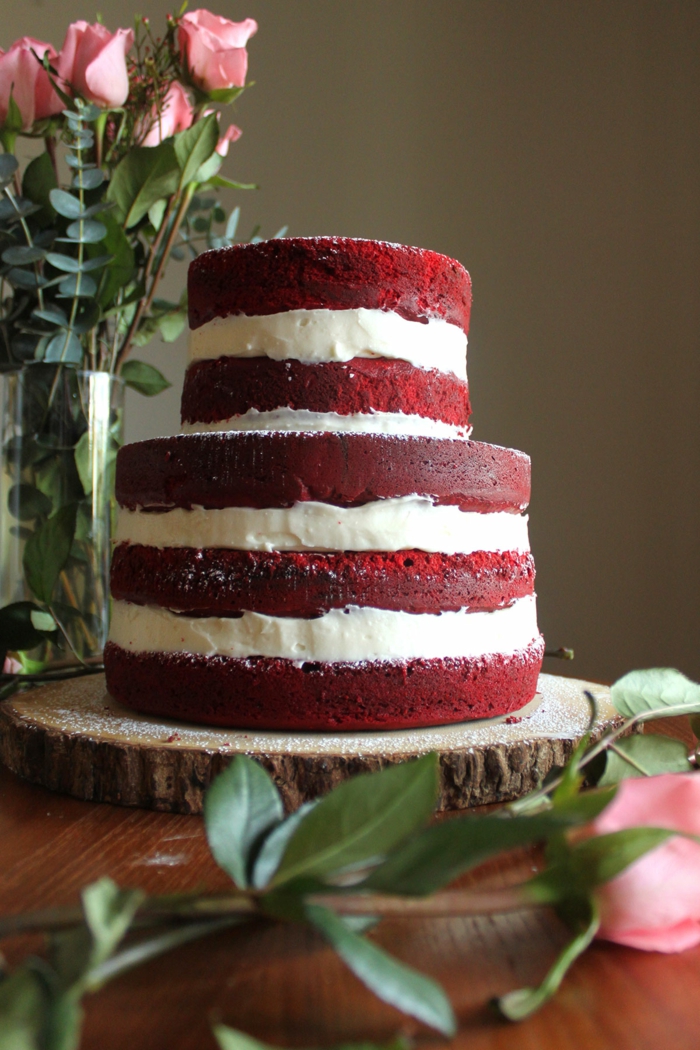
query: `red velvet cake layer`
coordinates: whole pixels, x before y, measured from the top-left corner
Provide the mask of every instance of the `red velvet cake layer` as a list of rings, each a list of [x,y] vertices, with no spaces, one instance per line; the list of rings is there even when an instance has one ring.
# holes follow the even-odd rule
[[[526,649],[510,655],[489,655],[473,659],[445,659],[352,663],[307,663],[299,666],[291,661],[259,657],[244,659],[177,654],[130,653],[108,642],[104,656],[108,690],[115,699],[136,711],[183,720],[237,728],[322,731],[385,730],[445,724],[512,713],[528,703],[534,695],[545,645],[541,638]]]
[[[433,251],[376,241],[328,237],[313,238],[281,238],[204,252],[190,264],[188,276],[189,326],[194,329],[215,318],[236,314],[258,316],[299,309],[378,309],[395,312],[407,319],[424,322],[432,318],[441,318],[468,331],[471,302],[471,279],[460,262]]]
[[[189,366],[185,377],[181,406],[182,423],[213,423],[243,414],[251,408],[264,412],[286,407],[324,413],[333,412],[345,415],[374,411],[413,414],[462,427],[467,427],[470,411],[467,382],[447,373],[417,368],[403,360],[356,358],[348,362],[309,364],[294,360],[276,361],[265,357],[251,358],[222,357],[215,360],[196,361]]]
[[[243,506],[257,508],[286,507],[300,501],[316,501],[345,506],[361,505],[373,500],[415,494],[429,496],[437,504],[450,504],[475,511],[523,510],[530,495],[530,459],[522,452],[472,441],[362,434],[318,433],[213,433],[151,439],[122,447],[117,455],[116,496],[120,505],[130,508]]]
[[[466,609],[493,610],[533,593],[535,572],[531,554],[482,552],[455,555],[431,554],[421,551],[357,553],[255,552],[216,549],[158,548],[121,543],[114,551],[111,573],[111,591],[114,599],[159,606],[200,616],[220,616],[247,611],[277,616],[311,617],[351,605],[420,613]]]

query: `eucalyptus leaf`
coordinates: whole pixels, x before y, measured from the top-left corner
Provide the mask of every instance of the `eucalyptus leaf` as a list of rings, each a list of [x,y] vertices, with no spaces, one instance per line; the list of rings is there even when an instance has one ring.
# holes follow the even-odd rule
[[[43,309],[35,309],[32,314],[33,317],[51,324],[67,327],[68,323],[68,318],[65,312],[57,306],[53,304]]]
[[[215,860],[231,877],[240,889],[249,886],[249,873],[256,850],[263,838],[283,817],[283,805],[278,791],[268,774],[259,764],[242,755],[238,755],[224,772],[215,779],[206,793],[204,801],[204,817],[208,842]]]
[[[69,556],[75,531],[77,508],[76,503],[71,503],[58,509],[55,514],[36,530],[27,542],[24,549],[23,564],[26,580],[33,592],[40,601],[50,603],[56,582]]]
[[[450,1002],[439,984],[395,959],[371,942],[349,930],[342,920],[331,911],[317,905],[307,905],[306,912],[310,921],[324,936],[348,967],[377,997],[447,1036],[455,1035],[457,1024]]]
[[[73,331],[78,334],[85,334],[98,324],[100,316],[100,311],[98,303],[93,300],[89,300],[82,305],[73,325]]]
[[[50,191],[49,196],[50,203],[58,214],[70,219],[78,219],[81,215],[83,210],[79,199],[70,193],[61,189],[55,188]]]
[[[68,364],[81,364],[83,357],[83,349],[79,339],[73,332],[63,331],[51,339],[45,351],[44,358],[45,362],[62,362]]]
[[[624,779],[635,777],[650,776],[666,773],[691,772],[693,768],[690,763],[686,746],[682,741],[654,734],[633,736],[616,741],[614,750],[610,748],[605,752],[606,758],[605,771],[597,783],[601,786],[615,784]]]
[[[69,225],[66,232],[69,238],[77,242],[88,243],[99,243],[104,239],[107,233],[107,227],[103,222],[95,220],[79,220]]]
[[[145,216],[156,201],[168,197],[176,191],[180,182],[181,172],[172,140],[167,140],[154,147],[136,147],[129,151],[116,167],[107,191],[107,200],[115,205],[116,216],[126,230],[133,227]]]
[[[91,298],[97,293],[97,286],[95,280],[88,275],[82,274],[72,274],[61,281],[59,285],[59,296],[63,298],[69,298],[82,297]]]
[[[53,267],[62,271],[73,273],[78,273],[81,269],[81,262],[76,258],[59,253],[49,251],[46,255],[46,261]]]
[[[106,178],[105,173],[99,168],[89,168],[83,167],[76,172],[72,184],[77,189],[92,190],[97,188],[103,184]]]
[[[18,169],[19,165],[15,156],[9,153],[0,154],[0,180],[1,188],[10,183],[13,178],[15,173]]]
[[[496,1004],[501,1014],[510,1021],[520,1021],[530,1016],[555,994],[568,970],[576,959],[589,947],[600,926],[600,918],[595,904],[591,901],[588,905],[588,922],[582,922],[576,935],[560,954],[538,988],[524,988],[510,992],[496,1000]]]
[[[8,511],[16,518],[21,521],[27,521],[50,514],[52,507],[52,502],[47,496],[33,485],[26,483],[19,483],[11,487],[8,494]]]
[[[219,137],[218,119],[216,114],[211,114],[203,119],[198,121],[188,129],[175,135],[173,142],[175,153],[180,170],[179,188],[181,189],[194,180],[196,175],[202,164],[209,160],[215,152]]]
[[[232,242],[235,237],[240,217],[241,211],[240,206],[233,209],[228,218],[225,229],[224,235],[227,240]]]
[[[5,279],[11,284],[16,287],[28,290],[34,290],[41,287],[45,284],[44,280],[36,275],[33,271],[29,271],[17,268],[13,268],[5,275]]]
[[[149,364],[132,359],[127,361],[122,367],[120,374],[127,386],[146,396],[154,396],[172,385],[156,368]]]
[[[39,205],[34,204],[32,201],[22,198],[16,198],[12,200],[5,199],[0,201],[0,221],[10,225],[32,214],[38,213],[41,209]]]
[[[22,245],[5,249],[2,253],[2,260],[9,265],[16,266],[22,266],[34,263],[43,259],[46,253],[43,249],[32,246],[26,246]]]
[[[356,777],[341,784],[322,799],[299,826],[289,842],[273,882],[273,886],[301,876],[324,876],[365,861],[369,862],[383,856],[428,821],[434,809],[438,785],[437,757],[431,753],[415,761],[388,767],[377,772]]]

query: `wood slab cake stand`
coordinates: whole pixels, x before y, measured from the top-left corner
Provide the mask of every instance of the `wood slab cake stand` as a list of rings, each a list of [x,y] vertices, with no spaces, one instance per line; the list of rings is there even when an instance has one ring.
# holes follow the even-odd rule
[[[13,697],[0,705],[0,760],[20,776],[58,792],[84,799],[182,813],[200,813],[206,785],[239,752],[259,760],[273,776],[290,810],[323,793],[347,777],[436,751],[440,760],[440,809],[455,809],[512,799],[534,788],[553,764],[563,764],[587,727],[590,709],[583,690],[590,689],[599,705],[595,736],[619,721],[605,687],[574,679],[542,674],[535,699],[515,716],[427,729],[339,734],[266,732],[205,727],[136,714],[115,702],[107,693],[102,675],[48,685]]]

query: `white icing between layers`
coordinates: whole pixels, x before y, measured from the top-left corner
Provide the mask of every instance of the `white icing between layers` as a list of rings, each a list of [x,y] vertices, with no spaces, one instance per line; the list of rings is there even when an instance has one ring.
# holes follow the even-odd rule
[[[134,652],[183,652],[207,656],[217,655],[240,658],[255,656],[287,659],[295,661],[350,662],[444,658],[468,658],[490,654],[509,653],[528,647],[538,636],[535,599],[530,596],[517,600],[512,606],[490,612],[444,612],[437,614],[417,614],[353,606],[312,619],[278,617],[248,612],[239,618],[190,618],[153,606],[139,606],[124,602],[114,602],[109,638],[123,649]]]
[[[189,333],[189,361],[227,356],[240,357],[268,357],[275,360],[293,359],[309,363],[344,362],[357,357],[403,359],[420,368],[452,373],[466,381],[467,337],[461,328],[442,319],[431,319],[426,323],[408,320],[393,312],[376,309],[359,308],[346,310],[295,310],[260,316],[235,315],[214,319]]]
[[[529,552],[527,516],[509,512],[477,513],[449,505],[435,506],[427,496],[412,495],[373,501],[358,507],[339,507],[314,501],[296,503],[288,508],[175,508],[162,512],[119,510],[115,541],[158,547],[222,548],[263,551],[393,551],[416,548],[432,553],[471,553],[478,550]]]
[[[453,439],[469,436],[472,428],[468,426],[461,427],[414,414],[381,412],[342,414],[333,412],[323,413],[301,409],[295,410],[288,407],[283,407],[270,411],[262,411],[252,408],[245,413],[228,419],[209,423],[183,423],[181,433],[248,431],[280,431],[311,432],[324,431],[438,437]]]

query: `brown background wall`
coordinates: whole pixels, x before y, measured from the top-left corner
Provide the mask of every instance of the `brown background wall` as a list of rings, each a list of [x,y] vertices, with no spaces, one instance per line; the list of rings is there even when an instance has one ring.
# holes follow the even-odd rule
[[[473,275],[475,294],[469,364],[476,437],[526,449],[533,458],[532,540],[537,560],[541,625],[550,646],[574,645],[578,656],[569,673],[607,680],[635,666],[672,665],[700,678],[700,140],[700,4],[693,0],[218,0],[210,7],[229,18],[256,17],[261,29],[248,48],[254,88],[239,100],[235,119],[245,131],[227,161],[229,176],[261,183],[259,192],[243,196],[243,234],[259,221],[268,236],[286,222],[294,235],[338,234],[389,239],[433,248],[462,259]],[[93,19],[96,4],[110,28],[128,24],[132,5],[121,0],[34,0],[21,5],[2,0],[2,47],[28,33],[60,45],[69,19]],[[169,375],[176,387],[157,401],[130,398],[128,427],[130,439],[178,429],[178,390],[184,366],[184,343],[143,352]],[[157,21],[177,0],[141,0],[140,9]]]

